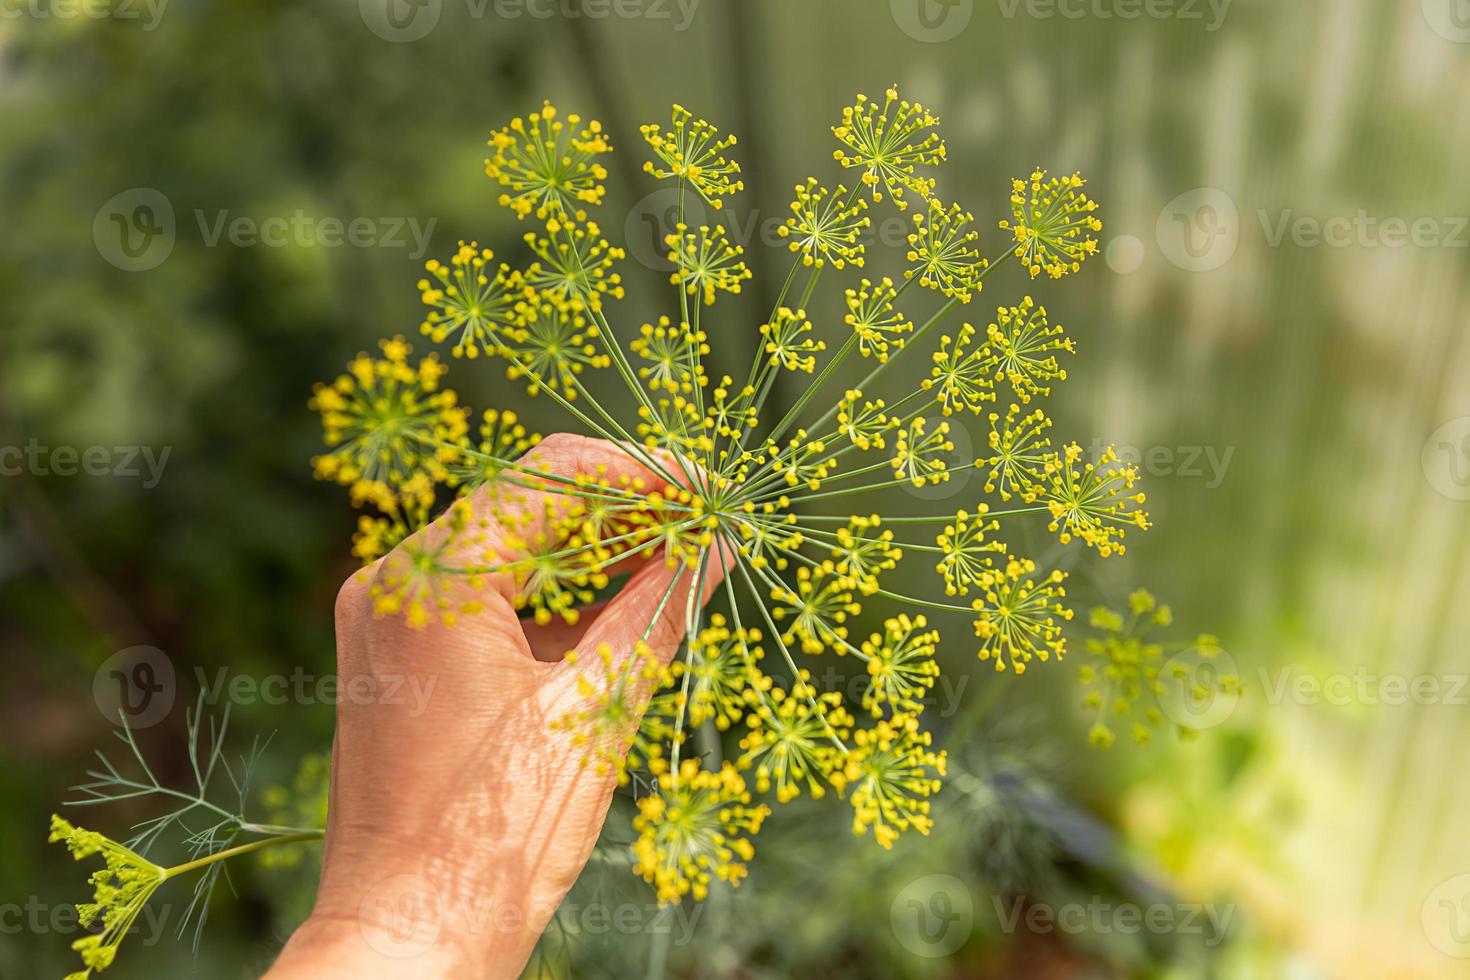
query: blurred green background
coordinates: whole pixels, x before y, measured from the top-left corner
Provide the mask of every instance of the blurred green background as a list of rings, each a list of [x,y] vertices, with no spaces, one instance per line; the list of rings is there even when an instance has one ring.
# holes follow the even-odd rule
[[[46,819],[114,732],[103,712],[109,657],[140,644],[164,650],[177,675],[172,710],[138,737],[163,778],[186,779],[182,720],[199,675],[325,673],[334,665],[330,612],[356,517],[334,489],[308,479],[319,426],[304,404],[312,386],[381,336],[416,331],[421,263],[472,237],[515,258],[520,233],[481,171],[486,133],[546,98],[605,121],[618,148],[602,225],[631,249],[615,323],[632,328],[662,310],[667,275],[642,263],[663,206],[641,173],[637,123],[663,120],[675,100],[738,134],[748,190],[731,207],[738,222],[783,218],[792,184],[810,174],[833,180],[831,125],[844,104],[894,83],[938,113],[950,152],[938,188],[994,229],[1014,175],[1082,170],[1102,208],[1105,252],[1064,283],[1028,283],[1009,269],[988,282],[980,310],[1034,292],[1081,346],[1053,403],[1059,436],[1130,447],[1142,460],[1156,526],[1118,560],[1084,565],[1072,591],[1082,609],[1146,583],[1171,604],[1184,633],[1216,632],[1245,682],[1245,696],[1196,739],[1089,749],[1073,657],[1020,677],[992,677],[963,639],[942,651],[947,676],[969,678],[938,724],[956,773],[937,804],[937,832],[885,852],[845,834],[840,803],[800,805],[767,824],[749,881],[670,921],[620,863],[627,815],[568,903],[569,927],[535,964],[549,975],[735,977],[1367,977],[1461,975],[1470,952],[1470,781],[1464,780],[1470,569],[1470,338],[1466,332],[1470,141],[1470,7],[1461,0],[1149,0],[485,0],[267,2],[2,0],[0,11],[0,447],[108,447],[110,474],[60,476],[31,464],[0,477],[0,977],[56,977],[74,967],[65,904],[85,897],[85,870],[45,842]],[[240,863],[215,898],[197,955],[170,928],[188,895],[160,895],[166,920],[129,939],[109,977],[258,975],[309,906],[314,870]],[[330,704],[237,705],[233,752],[274,731],[256,786],[289,784],[301,758],[329,745]],[[724,371],[744,363],[785,254],[757,232],[746,245],[758,280],[709,327]],[[212,241],[219,220],[369,218],[370,245]],[[497,370],[457,364],[452,383],[477,407],[527,406]],[[979,494],[979,482],[884,501],[885,515],[953,509]],[[1116,910],[1160,905],[1173,917],[1166,928],[1128,928]],[[120,835],[141,808],[87,811],[81,821]],[[1016,925],[1014,910],[1084,911],[1059,927]],[[119,447],[148,447],[163,472],[126,475]],[[587,927],[592,906],[634,909],[624,930]],[[541,432],[567,427],[546,405],[532,405]],[[140,233],[127,249],[115,220]]]

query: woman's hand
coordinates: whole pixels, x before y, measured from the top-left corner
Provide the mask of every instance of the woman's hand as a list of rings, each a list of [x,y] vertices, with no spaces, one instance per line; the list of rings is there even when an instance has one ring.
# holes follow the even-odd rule
[[[610,645],[617,667],[646,632],[655,655],[667,664],[682,639],[690,575],[681,575],[658,623],[649,621],[677,573],[658,556],[639,563],[624,588],[605,606],[586,609],[575,627],[556,620],[544,626],[518,618],[513,603],[518,585],[508,573],[487,575],[480,594],[485,609],[451,627],[438,623],[414,630],[401,616],[375,617],[370,588],[390,556],[349,579],[337,599],[336,621],[341,697],[333,751],[329,815],[320,885],[313,913],[291,939],[268,977],[515,977],[594,848],[616,784],[614,776],[583,765],[587,748],[574,745],[572,733],[551,726],[580,703],[575,670],[562,656]],[[537,470],[566,477],[599,473],[611,480],[642,480],[648,488],[664,485],[614,443],[558,434],[542,442],[526,459]],[[486,519],[487,544],[514,559],[521,522],[539,520],[548,494],[527,490],[512,505],[483,494],[471,500],[479,518]],[[432,536],[449,533],[442,520],[419,533]],[[719,582],[718,569],[704,583],[705,599]],[[581,669],[600,668],[598,657],[584,656]]]

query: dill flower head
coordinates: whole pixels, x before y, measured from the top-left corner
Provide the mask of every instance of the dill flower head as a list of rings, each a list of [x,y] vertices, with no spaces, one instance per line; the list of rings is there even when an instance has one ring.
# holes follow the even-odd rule
[[[895,304],[898,295],[890,278],[885,277],[876,284],[864,277],[856,289],[846,289],[845,298],[848,311],[843,320],[857,335],[860,353],[865,357],[874,356],[879,363],[886,363],[891,349],[900,350],[903,346],[906,334],[913,330],[913,323],[897,311]]]
[[[452,337],[451,351],[454,356],[473,359],[481,355],[494,353],[498,346],[497,334],[516,323],[515,307],[524,287],[522,275],[502,262],[496,269],[489,266],[494,254],[489,248],[481,249],[476,242],[462,242],[447,266],[435,259],[426,263],[426,270],[432,278],[421,279],[418,284],[423,303],[430,309],[421,325],[421,332],[436,343],[442,343]]]
[[[1081,189],[1086,181],[1078,174],[1049,178],[1045,169],[1034,170],[1028,180],[1014,179],[1011,197],[1013,221],[1000,221],[1000,229],[1012,231],[1015,241],[1015,254],[1020,257],[1032,279],[1044,271],[1055,280],[1079,270],[1082,262],[1097,251],[1097,243],[1092,234],[1101,231],[1102,223],[1094,214],[1097,206]]]
[[[382,498],[384,491],[399,488],[417,473],[427,473],[436,483],[448,477],[447,463],[456,458],[452,446],[467,432],[468,412],[458,405],[456,392],[438,387],[446,369],[433,354],[412,365],[408,359],[412,349],[400,336],[380,343],[382,358],[360,354],[332,385],[317,384],[309,405],[321,415],[324,441],[331,451],[312,460],[318,477],[356,488],[357,495]]]
[[[749,730],[739,743],[744,752],[739,761],[740,770],[754,770],[758,790],[763,793],[773,790],[778,801],[785,804],[799,796],[804,788],[813,799],[825,796],[826,783],[843,764],[844,752],[840,742],[853,722],[836,691],[817,695],[809,683],[809,676],[804,671],[789,691],[767,684],[768,692],[746,718]]]
[[[917,714],[923,709],[923,699],[932,688],[940,671],[934,659],[940,638],[939,630],[928,629],[928,622],[922,614],[911,617],[905,612],[884,621],[883,632],[873,634],[862,644],[862,651],[869,656],[867,667],[868,683],[861,703],[877,718],[886,706],[895,712]]]
[[[859,237],[872,222],[863,213],[868,202],[849,193],[846,187],[839,184],[833,192],[818,184],[816,178],[808,178],[805,183],[796,185],[796,197],[790,206],[793,214],[776,232],[789,240],[790,251],[800,253],[802,264],[819,268],[829,263],[838,271],[848,263],[862,267],[864,247]]]
[[[705,120],[695,118],[687,109],[677,104],[672,107],[671,128],[666,132],[659,124],[647,124],[641,127],[641,133],[664,166],[660,167],[651,161],[644,162],[644,171],[658,179],[674,178],[686,182],[715,209],[722,208],[724,196],[744,190],[744,183],[736,177],[740,172],[739,164],[723,155],[737,143],[734,135],[721,137],[716,128]]]
[[[701,296],[705,305],[713,305],[718,291],[739,294],[742,282],[751,278],[752,274],[741,258],[744,249],[729,242],[726,229],[721,225],[701,226],[691,233],[683,223],[676,226],[676,233],[666,238],[671,250],[667,258],[677,267],[669,280],[676,285],[682,285],[689,296]]]
[[[1110,445],[1096,462],[1083,462],[1081,447],[1072,442],[1058,455],[1054,454],[1048,464],[1048,477],[1044,497],[1052,518],[1049,528],[1065,544],[1075,537],[1097,550],[1101,558],[1126,552],[1123,540],[1129,527],[1146,529],[1150,526],[1147,512],[1142,509],[1146,494],[1135,489],[1138,477],[1136,468],[1119,462],[1115,449]]]
[[[611,151],[611,145],[595,119],[584,126],[578,114],[568,114],[564,119],[548,100],[539,111],[513,119],[507,127],[493,132],[488,142],[492,154],[485,162],[485,173],[505,188],[498,201],[522,219],[533,212],[542,220],[575,211],[580,204],[600,205],[605,192],[606,170],[596,157]]]
[[[840,165],[859,170],[859,184],[804,180],[779,231],[794,254],[773,302],[752,321],[725,311],[753,275],[726,227],[686,217],[699,198],[716,208],[742,187],[730,137],[676,105],[668,124],[642,127],[653,156],[644,171],[675,184],[677,223],[664,241],[672,268],[666,311],[639,325],[618,320],[623,250],[606,237],[591,210],[601,200],[607,140],[598,125],[545,108],[495,134],[486,172],[501,184],[501,204],[541,222],[525,236],[528,262],[513,269],[471,241],[423,278],[424,334],[466,360],[488,356],[618,459],[567,473],[511,410],[487,412],[476,439],[454,395],[440,390],[437,359],[410,366],[402,340],[385,342],[383,360],[360,357],[339,382],[316,392],[332,451],[318,474],[350,485],[353,501],[366,507],[353,551],[375,565],[374,608],[420,626],[473,614],[489,576],[500,576],[517,610],[538,624],[571,623],[635,561],[661,561],[670,570],[667,592],[649,608],[649,631],[631,650],[602,647],[575,664],[581,701],[555,724],[600,772],[639,790],[635,867],[665,901],[702,897],[717,880],[738,881],[766,811],[753,797],[770,793],[778,803],[835,790],[851,803],[854,831],[888,848],[902,832],[930,830],[929,803],[945,772],[921,713],[935,685],[942,619],[964,617],[980,641],[979,656],[1001,670],[1061,659],[1070,614],[1060,571],[1042,570],[1007,547],[1019,523],[1047,523],[1063,544],[1117,554],[1125,528],[1148,526],[1132,470],[1111,454],[1087,464],[1075,443],[1053,452],[1040,402],[1067,376],[1059,357],[1076,347],[1031,296],[998,308],[988,327],[942,322],[1004,264],[1019,257],[1030,275],[1075,271],[1099,226],[1078,177],[1018,182],[1011,203],[1015,247],[988,261],[969,209],[937,200],[929,173],[946,155],[932,113],[889,90],[881,104],[859,97],[834,128]],[[904,206],[918,196],[902,282],[852,275],[864,263],[871,202]],[[984,495],[1021,504],[996,510],[989,499],[967,500],[958,511],[885,515],[868,494],[934,486],[973,466],[985,474]],[[989,441],[971,458],[956,448],[948,415],[981,413],[1004,393],[1009,405],[988,413]],[[849,659],[861,691],[818,690],[802,660],[831,653]],[[683,644],[667,667],[651,654],[650,631],[682,615]],[[754,351],[747,367],[711,372],[726,337],[742,331]],[[738,725],[738,748],[716,769],[684,757],[694,727],[723,758]],[[900,566],[914,552],[945,592],[939,601]],[[921,359],[918,384],[888,370],[904,356]],[[859,619],[868,604],[885,617],[876,631]],[[599,388],[613,377],[616,401]]]
[[[1048,382],[1066,379],[1066,371],[1059,366],[1054,351],[1076,352],[1074,342],[1065,336],[1061,326],[1050,324],[1044,307],[1037,306],[1028,295],[1019,306],[997,309],[997,319],[988,328],[989,343],[994,352],[996,376],[1009,382],[1016,397],[1023,403],[1029,403],[1033,397],[1047,397],[1052,392]]]
[[[854,813],[853,831],[860,836],[872,827],[875,839],[884,849],[891,848],[902,832],[912,829],[926,836],[932,826],[929,797],[940,790],[946,767],[946,753],[932,751],[932,735],[920,726],[916,715],[899,712],[888,718],[878,720],[872,729],[861,729],[853,733],[854,746],[848,755],[839,782],[846,791]]]
[[[936,389],[939,406],[944,416],[966,411],[978,414],[982,411],[985,402],[995,400],[992,376],[996,362],[995,355],[988,344],[974,344],[975,328],[966,322],[955,335],[942,336],[939,349],[934,354],[930,377],[920,382],[924,390]]]
[[[847,149],[834,151],[834,158],[843,166],[861,168],[862,180],[871,190],[874,201],[880,201],[885,192],[900,210],[906,209],[905,190],[912,191],[925,200],[931,195],[934,180],[917,173],[917,167],[938,165],[945,157],[945,147],[935,128],[939,120],[921,105],[901,99],[895,86],[886,89],[883,107],[859,94],[856,104],[843,110],[841,123],[833,128],[833,133]]]
[[[105,867],[93,873],[89,880],[94,889],[93,902],[77,905],[81,925],[85,928],[95,925],[101,928],[73,942],[72,948],[80,954],[86,970],[69,974],[68,980],[79,980],[106,969],[114,960],[117,948],[154,892],[168,877],[168,871],[102,834],[76,827],[57,815],[52,815],[49,841],[64,843],[76,861],[98,854],[104,859]]]
[[[985,472],[985,492],[998,494],[1004,502],[1018,496],[1027,503],[1034,501],[1044,487],[1046,475],[1055,457],[1045,433],[1052,423],[1039,408],[1022,417],[1020,404],[1011,404],[1003,419],[996,412],[989,413],[990,431],[987,438],[990,454],[977,460],[976,467]]]
[[[684,760],[677,770],[660,774],[657,792],[638,800],[639,812],[632,825],[639,835],[633,845],[634,871],[655,887],[660,904],[677,902],[687,895],[702,901],[714,879],[736,884],[747,874],[746,864],[755,854],[749,838],[758,832],[770,809],[763,805],[751,805],[751,796],[741,775],[728,762],[717,772],[701,769],[696,760]]]
[[[946,525],[935,541],[942,556],[937,569],[944,579],[946,593],[950,596],[968,594],[974,586],[986,587],[994,576],[992,553],[1005,549],[1001,542],[988,539],[987,535],[999,530],[999,521],[985,519],[989,507],[981,503],[979,513],[973,516],[964,510],[958,511],[952,524]]]
[[[906,277],[917,277],[920,285],[966,303],[981,289],[981,275],[988,266],[975,244],[980,234],[972,227],[974,216],[955,203],[946,208],[936,199],[930,197],[928,212],[914,214],[915,231],[908,235],[909,248],[906,259],[916,266],[904,272]]]
[[[1003,567],[990,575],[984,597],[975,599],[971,605],[977,615],[974,625],[975,635],[982,641],[978,655],[982,661],[994,661],[996,671],[1012,668],[1019,675],[1034,658],[1046,663],[1054,654],[1060,660],[1066,649],[1060,623],[1071,618],[1072,610],[1063,604],[1065,573],[1057,570],[1039,578],[1035,577],[1036,566],[1032,560],[1012,558],[1006,560]]]

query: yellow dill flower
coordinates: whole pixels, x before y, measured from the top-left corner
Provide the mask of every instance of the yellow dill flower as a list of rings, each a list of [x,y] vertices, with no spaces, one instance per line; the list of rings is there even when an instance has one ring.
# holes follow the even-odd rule
[[[1035,500],[1043,486],[1049,464],[1056,456],[1049,451],[1050,441],[1044,434],[1052,423],[1040,408],[1020,418],[1020,405],[1012,404],[1008,408],[1003,421],[997,413],[989,413],[990,432],[988,438],[990,454],[977,460],[976,467],[985,471],[985,492],[998,493],[1002,500],[1009,501],[1014,495],[1029,503]]]
[[[1017,674],[1024,673],[1028,663],[1035,658],[1047,662],[1053,654],[1060,660],[1065,652],[1065,640],[1058,620],[1070,620],[1073,612],[1060,601],[1066,595],[1062,584],[1066,574],[1057,569],[1039,580],[1033,578],[1036,564],[1028,559],[1007,558],[1003,569],[992,573],[983,599],[977,598],[971,604],[977,615],[974,625],[975,635],[982,641],[978,656],[983,661],[994,660],[997,672],[1012,667]]]
[[[453,468],[454,478],[465,493],[496,482],[507,469],[507,464],[533,449],[542,440],[539,434],[528,431],[515,411],[490,409],[484,412],[479,430],[480,440],[475,448],[465,447],[461,449],[463,462]]]
[[[640,127],[641,134],[667,168],[660,168],[651,161],[644,162],[644,171],[657,179],[675,178],[686,181],[713,207],[719,210],[723,205],[723,196],[744,190],[744,183],[735,177],[741,172],[738,163],[723,154],[737,143],[734,135],[720,137],[717,129],[707,121],[693,117],[687,109],[676,104],[672,108],[671,128],[667,133],[657,124],[646,124]]]
[[[702,368],[702,358],[711,352],[704,331],[693,331],[687,323],[681,323],[675,328],[667,316],[659,316],[657,324],[644,324],[640,329],[640,335],[629,343],[629,350],[648,363],[638,368],[638,374],[652,390],[661,390],[673,394],[691,394],[696,384],[704,388],[709,382]]]
[[[1027,180],[1013,179],[1011,200],[1014,222],[1000,221],[1000,228],[1011,231],[1015,240],[1015,253],[1023,262],[1033,279],[1044,270],[1054,279],[1079,270],[1082,261],[1096,252],[1098,242],[1089,234],[1101,231],[1102,223],[1093,213],[1098,206],[1080,190],[1086,182],[1079,174],[1048,178],[1046,170],[1036,169]]]
[[[950,427],[948,422],[940,422],[932,431],[928,431],[925,417],[919,416],[909,421],[907,425],[898,429],[895,447],[891,462],[896,478],[905,480],[917,488],[946,481],[949,477],[946,461],[943,457],[954,450],[954,444],[948,437]]]
[[[841,122],[832,132],[851,152],[834,151],[834,157],[842,166],[862,168],[862,180],[872,190],[874,201],[880,201],[885,191],[899,210],[907,209],[904,190],[911,190],[924,199],[931,195],[934,180],[916,173],[917,166],[935,166],[946,157],[945,146],[936,131],[924,132],[938,125],[938,119],[921,105],[900,99],[896,87],[889,87],[882,107],[860,94],[855,105],[843,109]]]
[[[634,871],[655,888],[660,904],[679,903],[687,895],[697,901],[706,898],[712,880],[721,880],[737,886],[747,873],[746,864],[755,852],[749,838],[757,833],[770,811],[765,805],[751,805],[751,797],[741,776],[728,762],[717,772],[701,769],[697,760],[684,760],[677,771],[659,775],[658,792],[640,798],[633,826],[638,835],[631,848],[635,859]]]
[[[932,826],[929,797],[940,790],[946,767],[946,753],[932,751],[930,733],[920,727],[916,715],[896,712],[892,717],[878,720],[872,729],[860,729],[853,733],[854,746],[846,758],[840,781],[854,810],[853,832],[860,836],[872,827],[875,841],[887,850],[902,833],[911,829],[927,836]]]
[[[879,588],[878,577],[883,573],[896,567],[904,552],[894,544],[894,535],[891,530],[882,528],[879,515],[852,515],[847,526],[837,531],[837,543],[832,550],[835,571],[849,586],[865,596],[875,594]]]
[[[826,342],[814,339],[811,335],[813,325],[808,321],[804,310],[792,310],[783,306],[779,308],[770,322],[761,326],[760,332],[765,339],[763,347],[773,362],[786,370],[808,373],[814,372],[816,360],[815,355],[826,349]]]
[[[875,717],[880,716],[885,705],[892,711],[916,714],[922,711],[924,699],[932,688],[940,672],[934,658],[940,638],[939,630],[928,629],[927,619],[921,614],[911,618],[906,612],[885,620],[883,633],[873,633],[860,647],[867,659],[868,685],[863,694],[862,703]]]
[[[548,100],[540,111],[513,119],[508,126],[491,134],[488,144],[493,154],[485,160],[485,173],[505,188],[498,201],[522,218],[533,212],[543,220],[576,211],[579,203],[600,205],[605,192],[606,169],[595,158],[612,150],[599,122],[592,120],[584,128],[580,117],[572,113],[561,119],[557,110]]]
[[[1105,749],[1113,744],[1116,736],[1110,724],[1131,719],[1131,736],[1136,743],[1146,743],[1165,719],[1159,706],[1171,682],[1189,686],[1189,695],[1199,700],[1221,693],[1240,694],[1240,677],[1211,671],[1165,671],[1165,645],[1149,640],[1155,629],[1168,627],[1174,621],[1169,606],[1159,604],[1149,591],[1141,589],[1129,594],[1127,614],[1099,606],[1090,611],[1089,624],[1096,632],[1084,645],[1090,660],[1078,673],[1084,692],[1081,705],[1095,716],[1089,732],[1089,743]],[[1213,636],[1201,635],[1192,646],[1204,659],[1213,660],[1219,653],[1218,643]],[[1187,735],[1191,730],[1181,725],[1180,735]]]
[[[624,249],[612,246],[601,234],[597,223],[586,219],[585,212],[577,212],[573,217],[555,223],[556,227],[547,237],[528,232],[524,238],[530,252],[538,258],[524,273],[524,283],[542,293],[543,298],[555,304],[579,311],[584,309],[601,310],[604,298],[621,299],[624,293],[620,275],[613,270],[616,263],[625,257]]]
[[[1109,445],[1097,462],[1082,462],[1082,448],[1073,442],[1065,447],[1060,456],[1054,454],[1048,465],[1044,499],[1052,518],[1049,528],[1065,545],[1075,535],[1103,557],[1126,552],[1123,540],[1129,527],[1146,529],[1150,526],[1147,512],[1141,508],[1147,496],[1134,489],[1138,479],[1136,468],[1119,462],[1114,447]]]
[[[848,631],[846,621],[862,610],[852,593],[852,585],[848,577],[837,572],[834,564],[829,561],[821,564],[818,568],[802,567],[797,569],[794,589],[783,586],[772,589],[770,598],[778,604],[769,612],[777,622],[791,621],[781,639],[788,645],[799,644],[803,652],[816,655],[829,647],[840,653],[846,652]]]
[[[838,742],[852,725],[852,718],[843,706],[841,695],[835,691],[817,695],[808,682],[808,674],[803,670],[789,692],[779,687],[772,687],[768,695],[746,718],[749,730],[739,743],[744,752],[739,761],[739,769],[754,771],[758,791],[764,793],[774,788],[777,802],[786,803],[799,796],[804,788],[814,800],[825,796],[825,783],[843,764],[843,750]]]
[[[1026,296],[1018,307],[998,308],[996,321],[988,326],[989,344],[994,353],[997,378],[1002,376],[1010,383],[1017,398],[1028,404],[1033,396],[1049,397],[1051,389],[1045,382],[1066,379],[1066,371],[1059,366],[1053,351],[1063,350],[1075,354],[1075,343],[1064,336],[1062,326],[1049,324],[1045,308],[1037,306],[1030,296]]]
[[[833,192],[819,185],[815,178],[809,177],[805,183],[796,185],[796,197],[791,206],[793,216],[776,229],[779,235],[790,239],[789,250],[801,253],[803,264],[820,268],[829,263],[837,270],[849,263],[862,267],[864,246],[858,238],[872,222],[863,213],[868,203],[862,198],[853,199],[845,186],[839,184]]]
[[[564,305],[542,299],[524,301],[518,305],[519,323],[510,333],[505,346],[505,355],[508,360],[507,377],[512,380],[529,379],[528,393],[536,395],[544,388],[556,391],[569,400],[577,399],[579,391],[578,377],[588,368],[604,368],[612,362],[594,341],[599,335],[599,325],[588,321],[584,314]]]
[[[689,645],[688,663],[677,661],[673,669],[675,681],[687,673],[691,680],[688,690],[688,720],[690,725],[696,726],[712,718],[722,732],[744,717],[747,706],[756,699],[755,680],[759,676],[757,663],[763,655],[760,630],[731,629],[722,613],[714,613],[709,623]]]
[[[885,433],[899,426],[902,422],[885,414],[885,402],[881,399],[871,401],[863,400],[862,392],[857,389],[848,389],[838,406],[837,419],[839,433],[860,450],[881,449],[886,447]]]
[[[409,626],[419,630],[438,620],[453,626],[461,615],[475,615],[484,608],[478,592],[483,582],[476,576],[459,572],[462,557],[484,539],[483,522],[476,520],[467,500],[458,500],[452,505],[445,518],[422,534],[411,534],[396,545],[380,565],[369,589],[375,614],[380,616],[403,615]]]
[[[691,233],[684,224],[678,224],[675,233],[667,237],[666,242],[671,248],[668,259],[677,266],[669,281],[676,285],[682,285],[689,296],[702,296],[705,306],[713,305],[717,291],[739,294],[742,281],[752,278],[752,273],[741,259],[744,249],[729,242],[726,229],[721,225],[711,227],[703,225]]]
[[[396,488],[421,472],[437,483],[448,477],[446,463],[456,458],[456,446],[468,430],[467,410],[459,406],[456,392],[438,387],[445,368],[432,353],[415,366],[407,361],[412,348],[399,337],[380,342],[384,357],[376,359],[362,353],[349,364],[348,371],[330,385],[316,384],[309,406],[321,414],[324,442],[332,451],[313,460],[317,477],[349,486],[367,483]]]
[[[639,421],[635,427],[635,431],[647,447],[687,454],[699,447],[704,436],[701,416],[694,401],[682,395],[675,395],[671,397],[656,399],[653,407],[643,406],[638,407]]]
[[[992,376],[997,361],[988,345],[983,343],[967,349],[975,335],[975,328],[966,322],[955,336],[943,335],[940,347],[933,355],[934,366],[931,370],[931,377],[920,381],[922,390],[938,389],[936,397],[943,414],[950,415],[958,411],[968,411],[979,415],[985,402],[995,400]]]
[[[973,586],[986,587],[994,576],[992,554],[1005,548],[1001,542],[987,539],[987,535],[999,530],[999,522],[993,519],[987,521],[988,505],[982,503],[974,516],[963,510],[958,511],[952,524],[948,524],[935,540],[942,556],[935,569],[943,576],[947,595],[967,595]]]
[[[494,254],[489,248],[482,249],[474,242],[462,242],[447,266],[437,260],[427,262],[425,268],[437,283],[422,278],[418,284],[422,302],[431,308],[421,325],[421,332],[439,344],[453,336],[453,356],[474,359],[482,353],[494,353],[499,344],[498,333],[516,322],[515,308],[524,288],[522,276],[503,263],[493,271],[488,268]]]
[[[881,363],[887,363],[890,349],[901,350],[905,340],[904,334],[913,331],[913,323],[894,308],[897,294],[891,279],[885,277],[876,284],[866,278],[862,279],[858,289],[846,289],[845,298],[848,311],[843,320],[857,335],[861,356],[874,356]]]
[[[919,212],[914,215],[915,231],[908,235],[909,247],[906,258],[917,266],[904,272],[907,278],[918,277],[919,284],[966,303],[982,288],[981,275],[988,267],[988,261],[982,257],[974,243],[979,238],[978,231],[972,228],[973,216],[955,204],[945,208],[937,199],[931,198],[927,215]]]
[[[77,905],[81,927],[90,928],[95,922],[101,928],[74,941],[71,947],[81,955],[86,970],[70,974],[68,980],[81,980],[112,965],[118,947],[155,891],[168,878],[168,871],[102,834],[79,828],[53,813],[48,841],[64,843],[76,861],[99,854],[106,864],[89,878],[94,890],[94,902]]]
[[[621,786],[630,782],[629,772],[643,770],[656,774],[666,771],[659,709],[650,703],[649,711],[655,723],[644,726],[644,703],[650,692],[670,684],[672,676],[647,644],[639,642],[627,657],[617,658],[610,644],[598,644],[592,664],[581,664],[577,652],[568,652],[565,660],[577,670],[577,687],[581,700],[577,707],[552,723],[552,729],[571,732],[573,743],[585,750],[579,764],[592,767],[599,776],[615,776]]]
[[[796,514],[778,512],[778,503],[767,501],[758,506],[752,502],[747,502],[742,509],[746,516],[739,526],[741,541],[738,550],[741,557],[746,560],[754,571],[773,566],[779,571],[785,570],[789,562],[785,555],[801,546],[805,539],[797,523]]]
[[[580,618],[579,607],[594,601],[596,591],[607,584],[607,575],[598,566],[601,562],[579,532],[566,533],[569,525],[576,521],[576,515],[564,517],[547,521],[555,530],[535,530],[527,536],[513,532],[506,535],[509,548],[525,552],[525,556],[508,566],[521,584],[516,604],[520,608],[530,608],[536,623],[545,624],[558,615],[568,624],[575,624]]]

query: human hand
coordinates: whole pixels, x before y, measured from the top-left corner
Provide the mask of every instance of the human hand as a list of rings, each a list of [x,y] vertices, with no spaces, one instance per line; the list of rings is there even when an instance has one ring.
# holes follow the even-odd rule
[[[591,854],[611,801],[617,777],[584,765],[587,748],[551,725],[578,705],[577,671],[562,656],[610,645],[617,669],[644,635],[656,658],[666,665],[682,641],[690,580],[658,557],[640,562],[621,592],[603,606],[587,608],[575,626],[555,619],[543,626],[518,617],[513,604],[519,586],[508,572],[486,575],[479,584],[484,610],[450,627],[437,622],[415,630],[400,617],[375,617],[370,587],[391,555],[350,578],[337,598],[336,621],[340,683],[381,693],[368,704],[344,698],[338,709],[322,875],[314,909],[267,976],[272,980],[328,976],[514,977],[520,973],[540,934]],[[528,457],[537,470],[570,478],[599,471],[609,480],[640,480],[649,489],[665,485],[614,443],[563,434],[545,439]],[[548,494],[528,490],[510,507],[481,492],[470,500],[477,517],[486,520],[486,544],[516,558],[519,521],[537,520]],[[721,579],[718,567],[704,578],[702,599],[707,599]],[[431,539],[449,533],[443,518],[420,533]],[[673,582],[673,591],[656,623],[649,620]]]

